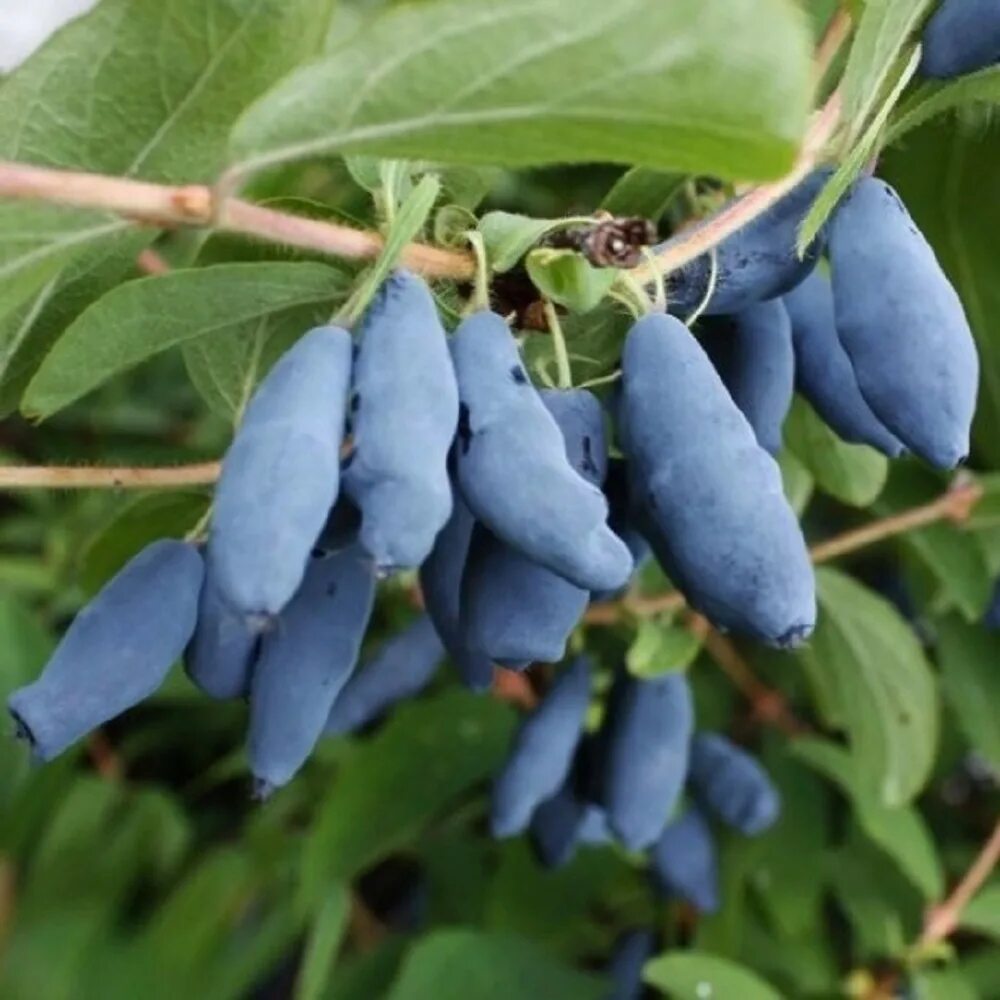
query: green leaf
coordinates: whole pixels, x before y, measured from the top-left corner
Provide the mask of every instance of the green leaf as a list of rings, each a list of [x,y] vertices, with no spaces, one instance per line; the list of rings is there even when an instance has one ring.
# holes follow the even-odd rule
[[[338,883],[327,887],[326,894],[315,916],[305,947],[294,993],[295,1000],[321,1000],[331,980],[341,939],[345,931],[350,907],[350,898],[346,888]]]
[[[57,278],[65,265],[95,245],[103,244],[130,225],[124,220],[104,213],[69,210],[54,206],[13,202],[0,204],[0,318],[7,316],[26,303]]]
[[[255,388],[282,354],[307,330],[328,320],[329,309],[314,304],[259,317],[231,328],[206,335],[180,345],[186,369],[193,384],[213,412],[234,424],[238,423]]]
[[[663,954],[647,964],[644,971],[645,981],[665,992],[674,1000],[703,1000],[707,997],[718,998],[738,998],[742,1000],[782,1000],[781,995],[769,984],[752,971],[728,959],[705,952],[688,951]]]
[[[16,410],[24,389],[41,361],[56,340],[83,309],[119,283],[136,275],[135,261],[138,253],[154,239],[155,230],[124,230],[94,245],[81,257],[74,257],[54,280],[48,283],[20,309],[0,321],[0,414]]]
[[[991,66],[986,69],[945,82],[929,81],[914,89],[910,96],[896,108],[884,141],[887,146],[894,143],[911,131],[939,115],[965,107],[980,105],[992,106],[1000,102],[1000,66]]]
[[[233,157],[241,170],[334,152],[357,152],[451,162],[517,165],[601,160],[751,179],[775,176],[791,166],[809,108],[811,47],[808,26],[796,7],[781,0],[681,0],[651,5],[645,0],[621,0],[610,7],[601,0],[473,0],[441,0],[395,9],[319,61],[291,75],[243,115],[233,134]]]
[[[953,711],[956,722],[971,746],[995,768],[1000,770],[1000,718],[996,708],[1000,701],[1000,634],[963,622],[953,615],[940,621],[937,627],[938,657],[943,695]]]
[[[840,439],[802,398],[797,396],[784,426],[784,436],[787,447],[810,473],[819,489],[846,504],[858,507],[865,507],[872,503],[884,487],[888,473],[888,460],[872,448],[862,445],[848,444]]]
[[[484,241],[490,266],[495,273],[503,273],[511,269],[548,233],[565,225],[564,220],[538,219],[507,212],[496,211],[485,214],[480,220],[478,229]]]
[[[864,127],[873,108],[880,99],[894,64],[930,6],[932,0],[867,0],[859,22],[842,81],[844,118],[856,135]]]
[[[571,956],[579,951],[581,941],[593,936],[591,911],[599,906],[608,893],[621,890],[623,881],[630,880],[630,873],[624,857],[609,850],[581,849],[572,863],[557,870],[545,869],[539,862],[526,838],[506,840],[499,851],[499,858],[489,868],[490,879],[485,914],[480,918],[489,930],[517,933],[555,952]]]
[[[961,920],[962,927],[980,932],[1000,940],[1000,882],[984,887],[968,904],[962,913]]]
[[[768,752],[762,760],[780,793],[782,808],[778,821],[768,831],[752,840],[749,851],[748,877],[757,894],[759,903],[780,935],[802,940],[816,929],[826,887],[821,880],[816,878],[816,858],[822,855],[829,845],[829,815],[827,790],[814,773],[794,760],[782,746],[780,752]]]
[[[802,462],[790,449],[784,447],[778,456],[778,462],[782,477],[784,491],[789,504],[800,519],[813,495],[815,485],[815,481],[812,475]]]
[[[376,736],[364,744],[343,765],[336,782],[323,803],[306,849],[307,884],[323,885],[328,877],[346,878],[415,837],[430,820],[465,791],[494,773],[507,746],[513,720],[510,712],[498,703],[453,690],[432,699],[424,699],[404,706]]]
[[[819,625],[808,648],[796,654],[812,683],[818,706],[828,725],[846,730],[854,758],[870,784],[871,795],[888,807],[907,804],[924,786],[934,760],[938,737],[938,700],[933,673],[914,635],[890,604],[846,575],[828,568],[817,569],[820,609]]]
[[[309,263],[237,263],[168,273],[120,285],[82,313],[47,356],[25,392],[22,409],[33,417],[44,418],[68,405],[109,379],[172,346],[305,303],[329,302],[344,282],[341,273],[324,265]]]
[[[507,1000],[514,997],[518,1000],[599,1000],[607,992],[603,981],[558,962],[531,942],[515,935],[482,933],[470,930],[457,929],[436,931],[422,938],[413,948],[405,960],[398,978],[387,995],[387,1000]]]
[[[621,217],[633,216],[646,218],[654,222],[659,221],[673,201],[683,189],[688,178],[683,174],[656,170],[634,166],[622,175],[605,197],[600,207],[613,215]]]
[[[920,1000],[982,1000],[982,995],[976,991],[969,981],[958,970],[946,969],[928,971],[923,969],[915,975],[912,982],[913,995]]]
[[[416,237],[428,219],[440,191],[440,181],[432,175],[425,175],[407,196],[396,213],[381,254],[375,264],[370,268],[358,290],[352,298],[352,302],[364,308],[395,266],[404,247]]]
[[[89,14],[72,22],[3,82],[0,92],[0,158],[176,183],[214,180],[224,162],[229,130],[237,115],[255,98],[320,47],[323,32],[315,27],[328,20],[333,0],[226,0],[208,5],[201,0],[165,0],[151,4],[120,0],[105,0]],[[115,234],[132,227],[128,221],[102,214],[47,206],[10,204],[0,208],[0,314],[46,286],[70,259],[86,267],[107,256]],[[48,319],[29,312],[9,330],[0,330],[0,390],[15,379],[14,395],[54,338]],[[61,303],[58,331],[105,288],[98,284],[79,287]],[[140,233],[141,242],[151,241],[156,230]],[[48,329],[34,331],[36,318]],[[11,344],[19,356],[12,361]]]
[[[928,239],[962,300],[979,348],[981,368],[980,392],[974,432],[975,451],[994,467],[1000,467],[1000,436],[995,432],[1000,423],[1000,288],[996,267],[996,234],[1000,229],[1000,171],[995,170],[1000,157],[1000,129],[963,129],[955,119],[941,119],[909,134],[905,146],[886,151],[880,162],[880,174],[896,187],[919,227]]]
[[[526,263],[529,276],[542,295],[576,313],[586,313],[594,309],[606,296],[617,277],[617,271],[609,268],[602,269],[594,267],[577,252],[565,250],[540,249],[529,254]]]
[[[3,158],[181,183],[213,180],[222,166],[229,128],[239,113],[257,96],[321,47],[324,22],[328,21],[333,0],[233,0],[207,5],[201,0],[161,0],[155,4],[135,3],[131,0],[105,0],[89,14],[71,23],[6,80],[0,90],[0,154]]]
[[[206,509],[209,501],[206,494],[180,491],[150,494],[129,500],[118,510],[110,521],[90,540],[83,553],[80,581],[85,592],[90,595],[95,593],[136,554],[149,543],[163,537],[182,538],[195,525]]]
[[[874,797],[857,760],[841,747],[829,741],[811,738],[799,738],[792,745],[793,754],[835,783],[853,804],[859,825],[866,835],[896,862],[901,872],[921,893],[925,900],[936,900],[944,891],[944,875],[929,828],[920,813],[911,806],[888,808]]]
[[[658,677],[667,673],[683,671],[693,662],[701,648],[702,640],[692,631],[673,621],[644,619],[639,624],[637,633],[626,655],[626,665],[631,675],[645,679]]]

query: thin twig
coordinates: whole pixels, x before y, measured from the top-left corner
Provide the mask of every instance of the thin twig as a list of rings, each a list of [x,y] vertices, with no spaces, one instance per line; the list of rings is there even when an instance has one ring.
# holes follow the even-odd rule
[[[919,943],[923,948],[945,940],[958,927],[963,911],[1000,862],[1000,821],[998,821],[991,835],[965,874],[944,902],[930,910],[927,915]]]
[[[746,697],[751,704],[755,718],[764,724],[771,725],[790,736],[802,735],[810,728],[795,716],[781,692],[768,686],[758,678],[732,641],[712,627],[709,622],[700,615],[689,611],[686,622],[688,628],[702,639],[706,651],[712,659]]]
[[[163,467],[102,467],[48,466],[0,466],[0,490],[5,489],[169,489],[211,484],[217,480],[221,466],[219,462],[207,462],[195,464]]]
[[[901,534],[944,520],[961,523],[968,519],[972,511],[983,495],[983,488],[972,480],[958,483],[934,501],[871,523],[860,528],[840,535],[816,546],[811,551],[814,563],[823,563],[891,537]]]
[[[368,260],[378,258],[384,241],[378,233],[280,212],[234,198],[227,199],[219,206],[214,206],[212,189],[200,185],[172,186],[84,172],[60,170],[0,160],[0,198],[42,201],[57,205],[110,211],[144,224],[159,226],[203,226],[341,257]],[[448,277],[467,281],[475,276],[475,257],[471,254],[451,251],[413,242],[401,253],[401,263],[429,277]]]
[[[149,276],[162,275],[170,272],[171,267],[156,250],[148,248],[139,253],[136,260],[136,265],[139,271]]]

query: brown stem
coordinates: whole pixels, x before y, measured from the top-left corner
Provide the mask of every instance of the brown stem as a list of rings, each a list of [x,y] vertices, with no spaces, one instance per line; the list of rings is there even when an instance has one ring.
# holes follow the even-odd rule
[[[944,520],[960,523],[968,519],[972,511],[983,495],[982,487],[974,481],[968,480],[958,482],[943,495],[929,503],[874,522],[831,539],[812,548],[811,552],[814,563],[823,563],[891,537],[901,534]]]
[[[190,465],[145,468],[137,467],[94,467],[46,466],[36,467],[0,466],[0,489],[76,489],[99,488],[132,489],[169,489],[211,484],[219,477],[220,462],[206,462]]]
[[[95,730],[88,739],[86,746],[87,753],[96,772],[105,780],[116,782],[122,779],[124,771],[121,760],[107,736],[100,730]]]
[[[382,251],[383,241],[379,234],[280,212],[231,197],[215,207],[211,188],[197,185],[177,186],[162,185],[126,178],[41,167],[0,160],[0,198],[42,201],[59,205],[111,211],[141,223],[162,226],[192,225],[205,226],[340,257],[372,260]],[[403,264],[428,276],[469,280],[475,275],[475,258],[470,254],[449,251],[414,242],[406,247],[399,258]]]
[[[160,275],[168,273],[171,269],[170,265],[153,249],[147,248],[139,253],[136,260],[136,266],[143,273],[147,275]]]
[[[494,697],[527,711],[532,710],[538,703],[538,697],[528,678],[522,673],[495,666],[492,693]]]
[[[732,641],[713,628],[705,618],[693,612],[687,612],[686,626],[702,639],[707,653],[751,704],[755,718],[762,723],[773,726],[790,736],[802,735],[810,728],[798,719],[790,709],[783,694],[767,685],[758,678]]]
[[[377,258],[384,244],[378,233],[280,212],[234,198],[202,185],[171,186],[124,178],[0,161],[0,198],[38,200],[54,204],[111,211],[143,223],[159,226],[188,225],[205,226],[342,257],[366,260]],[[805,138],[797,162],[789,174],[777,182],[754,189],[728,209],[667,248],[661,255],[632,273],[647,281],[654,273],[653,266],[666,274],[704,253],[769,208],[813,169],[840,120],[840,97],[835,92],[816,117]],[[429,277],[471,280],[476,274],[475,255],[411,242],[401,254],[401,263]]]
[[[965,874],[944,902],[929,911],[919,943],[924,947],[946,940],[957,927],[966,906],[990,876],[1000,861],[1000,821],[998,821],[991,835]]]

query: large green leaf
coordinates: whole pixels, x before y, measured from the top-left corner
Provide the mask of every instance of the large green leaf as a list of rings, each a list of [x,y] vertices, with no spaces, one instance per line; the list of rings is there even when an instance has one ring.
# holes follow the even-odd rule
[[[843,78],[844,118],[856,131],[863,127],[871,110],[879,100],[894,65],[933,0],[867,0],[864,6]]]
[[[214,179],[223,163],[229,130],[237,115],[257,96],[318,49],[334,0],[168,0],[142,4],[129,0],[104,0],[94,11],[67,26],[5,81],[0,91],[0,158],[178,183]],[[107,215],[33,205],[0,206],[0,275],[5,275],[0,294],[0,319],[48,283],[69,259],[105,257],[111,236],[129,223]],[[37,333],[33,324],[14,323],[20,365],[34,364],[54,337],[43,317]],[[9,381],[8,365],[15,363],[0,329],[0,380]],[[95,286],[87,302],[101,292]],[[77,311],[85,305],[77,294]]]
[[[326,319],[323,306],[307,305],[255,318],[239,325],[185,342],[181,347],[186,369],[195,387],[213,412],[232,423],[238,422],[256,386],[277,359],[310,327]]]
[[[1000,703],[1000,635],[981,626],[967,624],[953,616],[938,622],[938,656],[943,694],[953,712],[958,725],[971,745],[995,768],[1000,769],[1000,717],[996,708]]]
[[[981,362],[980,396],[974,434],[975,451],[995,466],[1000,466],[1000,438],[995,431],[1000,424],[1000,283],[997,279],[996,234],[1000,229],[1000,172],[995,168],[1000,156],[1000,128],[963,128],[958,120],[942,119],[908,134],[906,142],[885,152],[879,170],[897,188],[920,228],[927,236],[962,300],[979,347]]]
[[[606,992],[606,985],[598,978],[578,971],[555,960],[531,942],[515,935],[481,933],[470,930],[439,930],[423,938],[411,951],[404,962],[398,978],[387,995],[389,1000],[490,1000],[599,1000]]]
[[[769,984],[752,971],[726,958],[705,952],[687,952],[666,953],[647,964],[644,976],[646,981],[664,992],[674,1000],[703,1000],[707,997],[736,998],[743,1000],[781,1000],[781,995]]]
[[[453,689],[439,696],[405,706],[375,738],[361,746],[345,763],[322,807],[307,846],[306,871],[308,884],[322,884],[327,877],[349,877],[379,857],[407,843],[449,803],[496,771],[507,744],[513,719],[506,707]]]
[[[680,0],[651,4],[646,0],[471,0],[443,0],[395,9],[319,61],[292,74],[246,113],[234,132],[233,157],[242,170],[332,152],[365,152],[388,156],[509,165],[605,160],[750,178],[772,177],[790,166],[805,120],[811,89],[809,64],[811,49],[808,26],[795,5],[782,0]]]
[[[944,889],[944,876],[931,834],[921,814],[911,806],[888,808],[876,799],[856,761],[845,749],[831,742],[812,738],[801,738],[793,743],[793,754],[833,781],[852,802],[860,826],[867,836],[895,861],[900,870],[928,901],[939,898]]]
[[[796,397],[784,427],[784,436],[788,448],[812,476],[818,488],[846,504],[859,507],[868,506],[879,494],[885,484],[888,472],[888,462],[885,457],[870,447],[846,443],[833,432],[801,397]]]
[[[857,766],[864,774],[873,796],[888,807],[906,804],[923,788],[933,763],[938,739],[938,699],[933,674],[916,638],[891,605],[848,576],[826,567],[817,571],[821,612],[819,624],[810,646],[798,654],[814,688],[820,708],[828,724],[846,730]]]
[[[93,594],[145,546],[161,537],[182,538],[194,526],[207,507],[209,500],[205,493],[178,491],[167,491],[132,498],[123,504],[85,547],[81,559],[81,584],[87,594]]]
[[[317,263],[240,263],[177,271],[120,285],[82,313],[53,348],[26,389],[22,406],[26,413],[42,419],[73,402],[107,380],[170,347],[243,324],[280,311],[308,303],[328,303],[344,285],[341,272]]]

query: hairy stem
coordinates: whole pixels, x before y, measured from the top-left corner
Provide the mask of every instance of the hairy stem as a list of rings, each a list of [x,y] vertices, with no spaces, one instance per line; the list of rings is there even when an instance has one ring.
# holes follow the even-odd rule
[[[0,489],[171,489],[210,484],[217,480],[221,463],[213,461],[188,465],[164,467],[91,467],[59,466],[38,467],[0,466]]]

